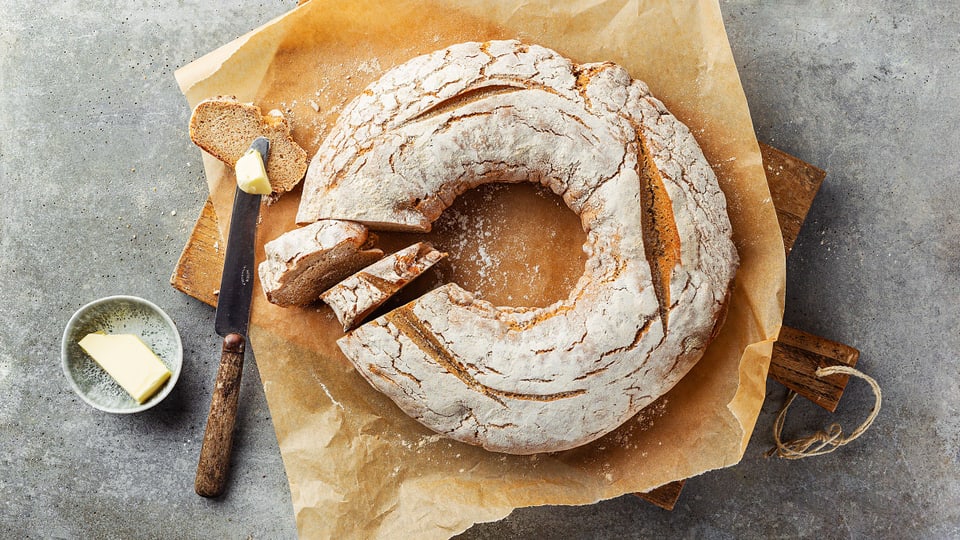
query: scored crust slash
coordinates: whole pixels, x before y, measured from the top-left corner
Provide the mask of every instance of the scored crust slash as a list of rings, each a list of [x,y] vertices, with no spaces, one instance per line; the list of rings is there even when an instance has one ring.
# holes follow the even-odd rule
[[[535,182],[552,190],[579,217],[587,238],[585,271],[568,297],[545,307],[497,307],[449,282],[352,330],[336,343],[359,372],[408,414],[441,435],[496,451],[517,454],[558,451],[580,446],[607,434],[673,387],[702,356],[722,318],[738,263],[724,197],[715,176],[690,131],[624,69],[611,63],[577,65],[551,50],[514,41],[459,44],[413,59],[388,71],[347,105],[308,166],[295,228],[268,243],[259,274],[269,300],[284,305],[308,305],[322,299],[333,306],[347,329],[375,311],[368,298],[384,299],[430,265],[404,254],[424,249],[415,245],[393,255],[391,262],[370,264],[358,254],[374,250],[368,230],[426,231],[459,194],[484,183]]]

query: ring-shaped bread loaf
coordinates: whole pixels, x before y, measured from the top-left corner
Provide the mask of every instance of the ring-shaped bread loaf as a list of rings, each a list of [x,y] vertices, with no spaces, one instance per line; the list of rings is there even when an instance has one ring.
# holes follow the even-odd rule
[[[342,337],[337,344],[364,377],[411,416],[438,433],[495,451],[519,454],[564,450],[589,442],[613,430],[671,388],[697,362],[719,326],[738,263],[724,198],[713,172],[689,130],[623,68],[610,63],[576,65],[547,48],[510,41],[460,44],[413,59],[388,71],[348,105],[309,166],[298,216],[299,223],[330,218],[359,221],[375,229],[426,230],[459,193],[486,182],[537,182],[549,187],[580,217],[587,239],[585,272],[567,298],[546,307],[496,307],[451,283],[440,287]]]

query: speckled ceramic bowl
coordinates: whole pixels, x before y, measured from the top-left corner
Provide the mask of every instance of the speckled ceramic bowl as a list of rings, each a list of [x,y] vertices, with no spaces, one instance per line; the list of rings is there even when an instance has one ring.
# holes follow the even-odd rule
[[[92,302],[80,308],[70,319],[63,334],[61,346],[62,368],[71,386],[86,403],[105,412],[122,414],[139,412],[153,407],[168,395],[178,380],[182,364],[182,345],[179,333],[173,321],[156,305],[146,300],[131,296],[110,296]],[[98,331],[109,333],[128,333],[138,335],[154,352],[171,372],[170,378],[151,398],[139,405],[128,393],[79,346],[78,342],[89,333]]]

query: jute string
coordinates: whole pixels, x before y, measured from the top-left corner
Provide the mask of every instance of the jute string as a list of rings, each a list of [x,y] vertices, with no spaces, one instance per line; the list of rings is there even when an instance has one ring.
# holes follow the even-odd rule
[[[849,366],[832,366],[824,368],[819,368],[816,372],[817,378],[835,374],[846,374],[861,378],[870,385],[875,397],[875,403],[868,416],[864,422],[848,436],[844,438],[841,426],[837,423],[833,423],[824,430],[818,431],[812,435],[785,442],[781,440],[781,434],[788,409],[798,394],[791,390],[774,423],[773,432],[776,446],[766,452],[764,456],[769,457],[774,455],[786,459],[800,459],[830,453],[860,437],[870,426],[877,416],[881,407],[882,395],[878,383],[871,377]]]

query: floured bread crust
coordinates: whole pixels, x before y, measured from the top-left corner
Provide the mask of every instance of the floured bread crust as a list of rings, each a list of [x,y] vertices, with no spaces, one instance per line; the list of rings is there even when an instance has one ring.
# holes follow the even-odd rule
[[[348,106],[308,168],[297,221],[346,218],[384,229],[425,230],[461,192],[487,182],[538,182],[552,189],[579,217],[587,235],[585,272],[567,298],[544,308],[496,307],[449,283],[351,332],[337,343],[363,376],[415,419],[439,433],[492,450],[518,454],[564,450],[590,442],[611,431],[668,390],[698,361],[719,325],[738,263],[724,198],[714,174],[689,130],[624,69],[611,63],[576,65],[551,50],[514,41],[459,44],[412,60],[387,72]]]
[[[344,327],[344,332],[349,331],[400,290],[446,256],[432,247],[429,243],[419,242],[385,257],[344,280],[321,294],[320,299],[331,307]]]
[[[290,231],[265,244],[266,260],[259,265],[258,272],[263,290],[269,302],[283,306],[304,306],[316,302],[322,293],[356,271],[383,257],[382,250],[371,248],[376,239],[362,224],[335,220],[326,220]]]

